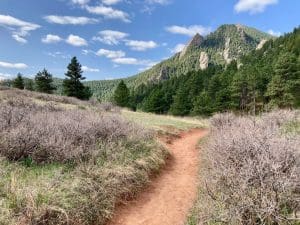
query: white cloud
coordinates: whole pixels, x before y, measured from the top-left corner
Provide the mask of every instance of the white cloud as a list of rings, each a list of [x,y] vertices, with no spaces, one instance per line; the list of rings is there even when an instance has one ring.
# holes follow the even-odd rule
[[[25,64],[23,63],[12,63],[0,61],[0,67],[11,69],[25,69],[29,67]]]
[[[171,3],[171,0],[145,0],[144,2],[144,6],[141,11],[144,12],[151,14],[155,9],[157,4],[158,5],[167,5]]]
[[[145,1],[149,4],[157,4],[166,5],[170,3],[172,1],[168,0],[147,0]]]
[[[71,2],[74,4],[85,5],[89,3],[91,1],[89,0],[72,0]]]
[[[121,51],[115,51],[104,49],[99,49],[96,54],[96,55],[100,56],[104,56],[104,57],[112,59],[117,58],[121,58],[125,56],[126,55],[125,52]]]
[[[267,31],[269,32],[268,33],[273,36],[277,36],[275,37],[281,36],[281,32],[275,31],[271,29]]]
[[[100,70],[96,68],[91,68],[87,66],[82,66],[82,70],[85,72],[100,72]]]
[[[57,57],[64,59],[70,59],[71,57],[71,55],[68,55],[63,53],[59,51],[55,52],[50,52],[46,53],[47,55],[55,58],[59,58]]]
[[[53,43],[57,43],[63,40],[62,38],[57,35],[49,34],[48,34],[44,37],[43,37],[41,41],[44,43],[48,44]]]
[[[125,57],[121,57],[123,58],[116,58],[112,59],[112,63],[113,62],[117,64],[130,65],[142,65],[147,67],[151,67],[157,63],[158,62],[154,62],[149,60],[142,60],[135,58]]]
[[[141,51],[146,51],[144,50],[152,49],[158,47],[158,44],[156,42],[152,41],[144,41],[130,40],[126,40],[125,42],[126,46],[129,46],[132,50]]]
[[[184,44],[177,44],[172,50],[171,48],[171,52],[175,54],[176,53],[178,53],[182,51],[186,45]]]
[[[72,35],[69,35],[66,41],[68,44],[78,47],[83,46],[87,46],[88,44],[86,40],[85,39],[75,35],[71,34]]]
[[[95,41],[99,41],[106,44],[111,45],[115,45],[119,44],[120,41],[129,36],[129,34],[123,32],[111,30],[102,30],[104,31],[100,31],[99,34],[100,36],[93,37],[94,42]]]
[[[24,38],[29,35],[31,31],[33,31],[41,27],[40,25],[24,21],[8,15],[0,15],[0,26],[2,26],[6,28],[10,31],[12,32],[12,37],[17,41],[21,43],[27,43],[27,40]]]
[[[118,3],[122,1],[123,0],[102,0],[102,3],[106,5],[113,5]]]
[[[239,0],[234,7],[235,11],[239,13],[242,12],[249,12],[252,14],[259,13],[263,12],[268,5],[270,5],[278,3],[278,0]]]
[[[86,6],[86,10],[90,13],[94,14],[101,15],[105,18],[110,19],[118,19],[124,22],[128,22],[127,23],[131,22],[129,18],[129,15],[125,12],[120,10],[114,9],[113,8],[101,5],[99,6],[93,6],[95,7],[90,6]]]
[[[99,22],[99,20],[94,18],[82,17],[65,16],[49,15],[47,16],[44,17],[44,18],[47,22],[52,23],[63,25],[71,24],[72,25],[80,25],[93,24]]]
[[[18,42],[23,44],[27,43],[27,40],[24,38],[17,34],[13,34],[12,37],[14,39]]]
[[[211,28],[209,27],[205,27],[201,25],[194,25],[186,27],[185,26],[181,26],[173,25],[175,26],[170,26],[165,29],[168,31],[168,32],[176,34],[180,34],[189,36],[193,36],[197,33],[204,36],[211,32]]]

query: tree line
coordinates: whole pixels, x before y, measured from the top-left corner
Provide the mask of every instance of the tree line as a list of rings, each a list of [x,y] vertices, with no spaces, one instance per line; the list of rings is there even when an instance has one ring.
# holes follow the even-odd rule
[[[135,110],[139,110],[161,114],[171,114],[180,116],[191,115],[210,115],[215,112],[234,111],[250,112],[254,114],[274,108],[296,108],[300,106],[300,28],[297,28],[291,33],[277,39],[268,41],[261,49],[252,52],[248,55],[241,58],[240,62],[234,61],[224,67],[222,66],[212,65],[205,70],[195,71],[191,71],[186,74],[159,83],[147,85],[143,84],[136,88],[129,90],[122,80],[115,91],[114,100],[118,105],[129,107]]]
[[[86,79],[83,75],[82,66],[78,61],[76,57],[73,57],[67,68],[67,72],[65,74],[66,78],[63,81],[63,88],[62,94],[71,97],[75,97],[84,100],[88,100],[92,95],[90,88],[83,85],[82,81]],[[38,72],[33,80],[31,79],[25,78],[19,73],[16,78],[12,81],[11,85],[15,88],[22,89],[26,89],[31,91],[35,91],[43,93],[52,94],[56,89],[53,83],[53,76],[46,69],[42,69],[44,70]]]

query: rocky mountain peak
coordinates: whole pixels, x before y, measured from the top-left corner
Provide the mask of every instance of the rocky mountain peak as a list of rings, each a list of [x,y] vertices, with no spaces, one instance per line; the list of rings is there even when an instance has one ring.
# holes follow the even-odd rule
[[[180,58],[182,58],[186,53],[188,49],[200,47],[204,40],[204,38],[205,37],[201,36],[198,32],[190,41],[185,47],[182,51],[180,55]]]

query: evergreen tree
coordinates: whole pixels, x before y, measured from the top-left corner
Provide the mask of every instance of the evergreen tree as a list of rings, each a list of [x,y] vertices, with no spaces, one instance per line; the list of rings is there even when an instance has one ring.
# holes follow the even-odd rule
[[[163,92],[158,88],[157,88],[153,90],[149,96],[145,101],[143,106],[143,110],[147,112],[158,113],[156,114],[161,114],[165,112],[166,104],[166,103]]]
[[[66,78],[63,82],[63,94],[69,96],[74,97],[85,100],[89,99],[92,95],[91,90],[87,87],[84,86],[81,81],[85,80],[86,78],[82,76],[83,70],[82,72],[81,66],[76,57],[71,58],[71,63],[67,66],[68,70],[66,74],[65,73]]]
[[[278,107],[282,108],[287,107],[292,107],[296,101],[300,101],[296,98],[299,98],[300,82],[300,69],[299,62],[295,56],[291,53],[285,53],[281,54],[276,64],[275,69],[275,75],[272,79],[268,86],[267,91],[265,95],[269,98],[270,102],[269,105],[272,107]]]
[[[172,105],[170,109],[170,112],[174,115],[179,116],[183,116],[189,114],[191,109],[191,101],[189,97],[189,91],[187,86],[186,88],[183,84],[178,90],[176,93],[175,97],[174,95],[174,100]]]
[[[121,81],[117,87],[114,93],[114,94],[113,98],[116,105],[123,107],[127,107],[129,106],[130,94],[129,90],[123,80],[121,80]]]
[[[205,91],[205,90],[201,92],[199,96],[197,96],[196,100],[195,100],[192,114],[197,115],[204,115],[208,116],[212,114],[215,110],[213,104],[214,104],[212,100],[207,91]]]
[[[13,81],[13,87],[16,88],[20,89],[24,89],[24,80],[21,74],[19,73],[18,72],[17,76]]]
[[[37,73],[35,77],[36,91],[44,93],[52,94],[55,89],[55,88],[52,83],[53,83],[53,79],[51,74],[45,69],[44,70]]]

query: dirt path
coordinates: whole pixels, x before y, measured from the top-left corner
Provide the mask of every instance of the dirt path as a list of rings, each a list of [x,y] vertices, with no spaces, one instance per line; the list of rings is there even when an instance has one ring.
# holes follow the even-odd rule
[[[203,130],[194,130],[181,134],[180,138],[175,140],[170,144],[165,144],[173,156],[169,163],[157,178],[154,179],[146,190],[137,197],[137,199],[121,207],[116,211],[115,216],[109,225],[183,225],[190,207],[191,208],[196,197],[197,187],[198,157],[198,153],[196,146],[200,138],[206,135],[207,132]]]

